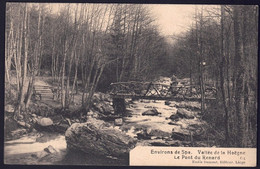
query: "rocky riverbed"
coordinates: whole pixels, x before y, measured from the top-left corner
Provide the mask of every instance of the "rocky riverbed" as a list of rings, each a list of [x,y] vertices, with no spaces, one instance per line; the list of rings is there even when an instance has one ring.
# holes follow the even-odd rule
[[[138,145],[153,146],[153,145],[164,146],[211,146],[207,143],[203,143],[201,138],[196,140],[196,136],[205,137],[203,132],[205,128],[206,122],[200,119],[199,111],[195,111],[190,109],[186,110],[181,107],[189,105],[195,109],[200,106],[198,102],[191,102],[187,103],[183,102],[173,102],[175,101],[168,102],[162,101],[142,100],[137,101],[129,101],[127,111],[127,115],[123,119],[123,124],[117,127],[121,130],[126,131],[127,134],[133,137],[138,139]],[[178,135],[179,137],[174,136]]]
[[[151,146],[213,146],[213,144],[205,138],[205,121],[200,119],[199,110],[200,106],[198,102],[171,102],[147,100],[136,100],[138,101],[127,100],[127,112],[121,117],[109,120],[105,123],[109,124],[109,130],[117,130],[127,135],[136,141],[136,145]],[[93,152],[83,152],[75,150],[71,150],[67,149],[67,143],[64,134],[51,132],[42,132],[34,131],[26,134],[22,137],[18,139],[5,142],[5,163],[10,164],[59,164],[102,165],[128,165],[128,157],[119,158],[115,156],[107,154],[101,155],[93,155]],[[94,112],[88,113],[88,118],[99,119],[101,116]],[[102,146],[107,142],[102,142],[98,145]],[[70,123],[80,123],[76,120]]]

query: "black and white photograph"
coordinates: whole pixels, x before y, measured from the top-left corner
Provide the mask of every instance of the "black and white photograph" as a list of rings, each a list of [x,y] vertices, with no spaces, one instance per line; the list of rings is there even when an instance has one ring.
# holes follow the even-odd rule
[[[257,110],[258,76],[258,27],[259,9],[257,5],[165,4],[117,3],[57,3],[7,2],[5,16],[4,125],[4,164],[15,165],[62,165],[101,166],[130,166],[130,152],[139,147],[153,148],[148,152],[154,158],[171,153],[174,160],[190,160],[195,166],[201,163],[219,166],[228,165],[232,166],[247,165],[248,155],[243,149],[257,150]],[[221,157],[221,155],[239,156],[239,161]],[[197,149],[198,156],[186,148]],[[142,151],[137,159],[143,160]],[[226,153],[221,148],[230,148]]]

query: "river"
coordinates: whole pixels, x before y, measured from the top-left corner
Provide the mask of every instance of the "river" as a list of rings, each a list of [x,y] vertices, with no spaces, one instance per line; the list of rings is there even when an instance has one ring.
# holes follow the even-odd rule
[[[69,165],[128,165],[128,157],[120,159],[113,157],[108,157],[94,156],[91,152],[88,154],[80,152],[68,152],[66,148],[67,147],[66,143],[65,136],[61,134],[35,131],[24,136],[24,137],[14,140],[4,142],[4,160],[6,164],[46,164]],[[172,115],[176,113],[177,109],[175,105],[179,103],[173,102],[169,105],[165,105],[163,101],[151,101],[145,100],[143,101],[135,101],[127,107],[128,116],[123,117],[124,123],[122,126],[113,126],[116,128],[124,131],[132,137],[137,137],[137,134],[143,130],[147,131],[153,135],[149,140],[138,140],[138,145],[148,145],[152,141],[161,141],[166,139],[170,139],[172,130],[178,131],[186,128],[190,124],[197,124],[202,123],[198,118],[190,119],[181,119],[175,123],[179,125],[170,125],[171,119],[168,118]],[[51,145],[56,151],[57,151],[54,156],[47,156],[43,158],[40,158],[44,149]],[[161,114],[154,116],[143,116],[141,113],[152,108],[156,108]]]

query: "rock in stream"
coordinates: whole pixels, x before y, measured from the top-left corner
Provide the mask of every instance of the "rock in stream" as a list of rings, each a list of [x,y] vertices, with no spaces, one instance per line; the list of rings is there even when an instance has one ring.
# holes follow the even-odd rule
[[[128,155],[129,151],[135,146],[136,140],[127,135],[123,132],[110,126],[111,125],[103,121],[90,118],[87,123],[75,123],[66,131],[65,136],[67,144],[67,149],[78,150],[88,153],[91,153],[97,155],[101,155],[119,157],[123,156]]]

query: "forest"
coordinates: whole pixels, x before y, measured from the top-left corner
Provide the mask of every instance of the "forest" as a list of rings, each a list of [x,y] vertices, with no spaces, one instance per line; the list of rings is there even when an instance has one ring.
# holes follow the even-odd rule
[[[217,134],[216,138],[221,147],[256,147],[257,141],[257,102],[258,48],[258,6],[250,5],[217,5],[213,7],[201,5],[195,5],[194,10],[193,22],[185,33],[166,37],[162,35],[149,8],[144,4],[61,4],[57,7],[50,3],[6,3],[5,43],[5,106],[11,104],[14,108],[12,117],[16,122],[26,121],[27,116],[32,113],[32,105],[37,104],[35,97],[34,88],[36,81],[40,79],[58,88],[60,98],[57,102],[60,104],[59,111],[69,110],[75,107],[73,93],[80,96],[77,109],[82,116],[91,110],[94,103],[93,99],[96,92],[108,93],[111,83],[136,81],[141,82],[150,82],[162,77],[169,77],[173,75],[181,79],[189,79],[189,85],[200,85],[201,92],[207,84],[217,89],[217,96],[215,104],[201,107],[202,117],[211,127]],[[173,42],[169,43],[169,37]]]

